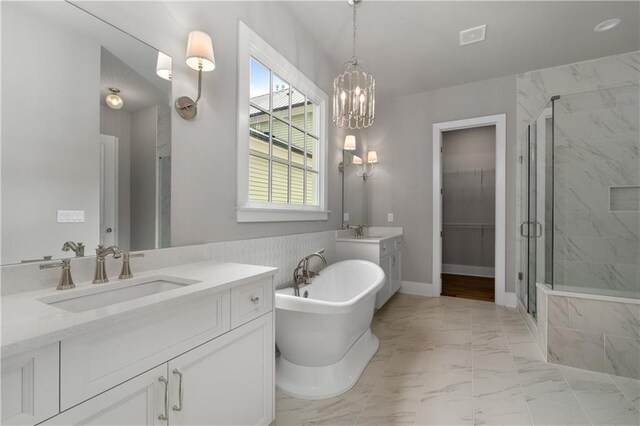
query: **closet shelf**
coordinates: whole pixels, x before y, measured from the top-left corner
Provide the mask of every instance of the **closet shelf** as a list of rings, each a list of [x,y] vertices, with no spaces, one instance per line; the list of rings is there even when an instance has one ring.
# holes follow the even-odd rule
[[[444,171],[443,174],[447,176],[454,175],[478,174],[480,174],[486,173],[495,172],[495,168],[485,168],[481,169],[464,170],[448,171]]]
[[[467,228],[494,228],[495,226],[494,224],[480,223],[444,223],[443,226],[446,227]]]

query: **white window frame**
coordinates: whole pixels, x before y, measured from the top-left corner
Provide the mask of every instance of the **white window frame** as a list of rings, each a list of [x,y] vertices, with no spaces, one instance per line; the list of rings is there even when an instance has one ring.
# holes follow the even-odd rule
[[[238,112],[237,167],[237,222],[315,221],[328,220],[329,212],[326,208],[328,182],[327,169],[328,147],[328,130],[327,125],[328,95],[323,91],[244,23],[239,20],[238,31]],[[319,106],[318,163],[318,206],[297,205],[249,201],[249,139],[250,125],[249,121],[250,107],[250,57],[253,57],[290,84]]]

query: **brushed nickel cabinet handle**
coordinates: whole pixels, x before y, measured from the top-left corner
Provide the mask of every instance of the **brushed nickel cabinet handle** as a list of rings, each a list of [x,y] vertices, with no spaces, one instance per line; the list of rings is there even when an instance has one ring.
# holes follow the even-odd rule
[[[257,296],[255,296],[251,298],[251,300],[254,304],[258,304],[260,302],[260,298]]]
[[[164,384],[165,389],[164,390],[164,413],[160,414],[157,419],[164,421],[168,421],[169,398],[169,391],[168,380],[161,376],[162,377],[159,377],[158,381]]]
[[[178,369],[174,369],[172,374],[178,375],[179,379],[179,400],[178,405],[174,405],[172,409],[175,411],[181,411],[183,407],[183,375]]]

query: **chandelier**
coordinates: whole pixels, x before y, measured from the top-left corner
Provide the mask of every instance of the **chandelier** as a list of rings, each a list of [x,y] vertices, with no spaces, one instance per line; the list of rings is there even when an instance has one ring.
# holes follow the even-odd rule
[[[367,128],[373,124],[375,117],[375,79],[368,71],[366,65],[358,61],[356,53],[356,7],[363,0],[348,0],[353,8],[353,51],[351,60],[342,65],[339,75],[334,80],[333,91],[333,121],[336,126],[341,128],[356,129]]]

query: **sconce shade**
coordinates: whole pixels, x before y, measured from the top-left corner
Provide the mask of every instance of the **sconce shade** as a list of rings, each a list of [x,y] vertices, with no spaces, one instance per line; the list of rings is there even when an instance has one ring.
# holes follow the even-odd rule
[[[351,151],[356,149],[356,139],[354,135],[348,135],[345,137],[344,146],[343,150],[347,150]]]
[[[358,156],[354,155],[352,160],[353,164],[358,165],[364,164],[363,163],[363,159]]]
[[[186,62],[189,67],[195,70],[210,71],[215,70],[215,60],[211,37],[207,34],[201,31],[193,31],[189,33],[187,47]]]
[[[157,61],[156,74],[161,78],[171,81],[172,79],[172,58],[164,53],[159,51],[158,54]]]
[[[376,151],[371,151],[368,153],[367,162],[371,164],[379,162],[378,161],[377,155]]]

